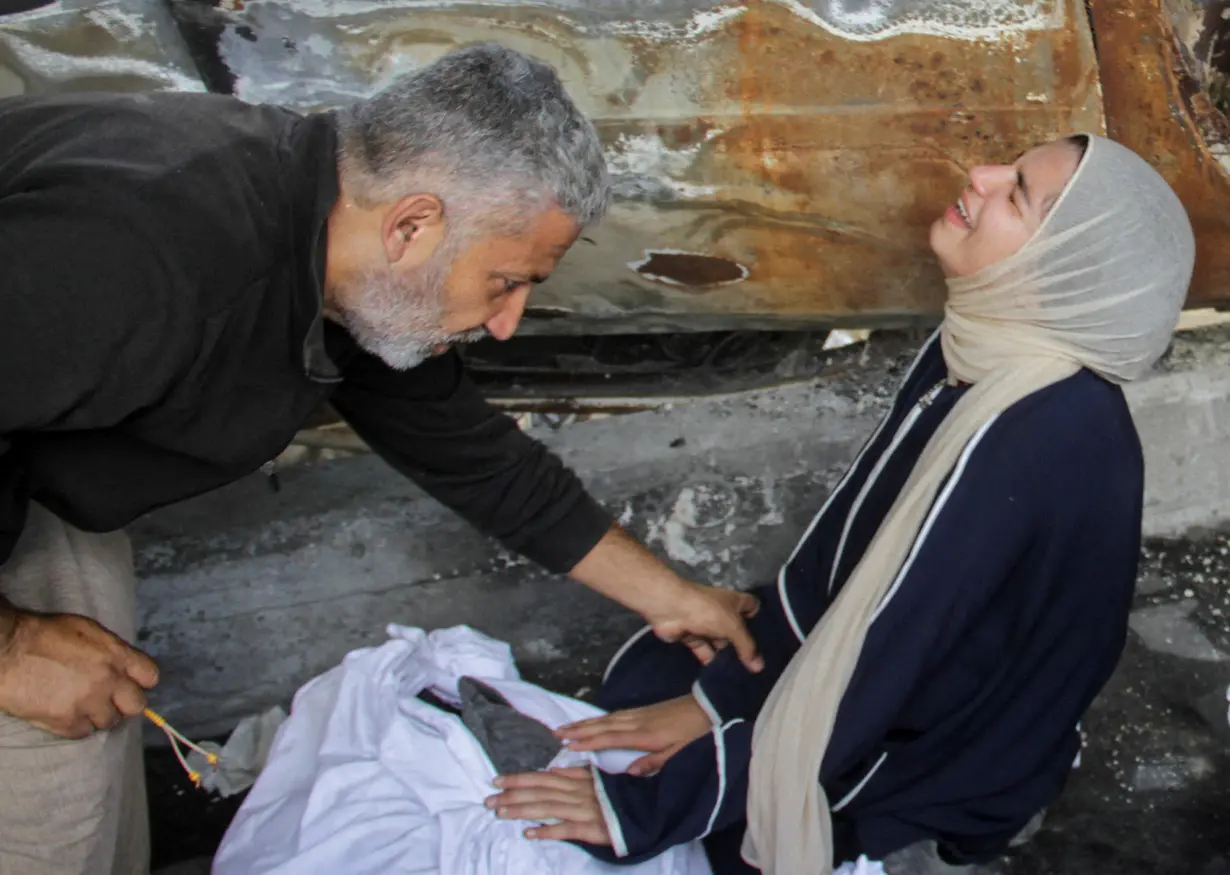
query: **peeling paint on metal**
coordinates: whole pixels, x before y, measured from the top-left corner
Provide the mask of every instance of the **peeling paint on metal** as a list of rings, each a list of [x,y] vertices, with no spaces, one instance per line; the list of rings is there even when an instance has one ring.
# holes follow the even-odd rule
[[[665,42],[687,42],[694,41],[719,29],[726,22],[742,15],[747,11],[745,6],[733,5],[710,10],[697,11],[690,20],[681,25],[663,21],[651,22],[640,20],[614,22],[606,26],[611,35],[639,37],[646,40]]]
[[[606,152],[607,162],[612,178],[613,193],[617,199],[633,199],[668,200],[674,198],[694,199],[717,194],[717,186],[688,183],[681,179],[691,171],[705,144],[724,132],[713,128],[705,134],[703,140],[689,147],[671,149],[660,136],[648,134],[620,134]]]
[[[104,56],[75,57],[70,60],[61,54],[46,50],[34,44],[15,40],[9,41],[0,36],[0,42],[4,43],[22,69],[49,80],[73,79],[78,81],[87,79],[108,80],[136,79],[146,83],[156,83],[168,90],[191,91],[204,91],[203,87],[197,80],[170,72],[155,62]]]
[[[1063,27],[1063,0],[1039,0],[1032,2],[1017,0],[777,0],[800,16],[844,40],[855,41],[877,41],[903,35],[933,36],[951,39],[990,41],[1009,39],[1018,34]]]
[[[1016,32],[1038,31],[1064,26],[1063,0],[770,0],[791,9],[796,15],[844,40],[881,40],[902,35],[919,35],[971,40],[997,40]],[[694,39],[718,29],[723,23],[744,13],[750,3],[732,4],[730,0],[686,2],[679,0],[650,0],[632,4],[625,2],[594,3],[583,0],[537,0],[532,5],[553,10],[578,19],[590,29],[615,35],[629,35],[654,40]],[[296,7],[306,15],[322,17],[335,15],[364,16],[390,13],[390,6],[424,11],[467,8],[530,5],[489,0],[485,4],[466,0],[402,0],[393,3],[374,0],[297,0]],[[264,5],[267,0],[252,0],[243,7],[247,11]]]
[[[0,16],[0,93],[44,93],[83,90],[146,91],[153,90],[204,91],[204,86],[195,71],[167,9],[161,4],[140,0],[85,1],[73,4],[58,3],[27,12]]]

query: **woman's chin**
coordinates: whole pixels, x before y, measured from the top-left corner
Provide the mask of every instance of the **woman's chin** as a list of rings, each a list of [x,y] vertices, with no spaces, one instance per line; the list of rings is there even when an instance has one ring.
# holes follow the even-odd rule
[[[954,267],[954,259],[945,256],[951,252],[950,242],[945,240],[942,232],[938,234],[933,230],[930,244],[930,248],[945,279],[950,279],[962,275],[962,271],[958,270]]]
[[[946,240],[948,228],[946,221],[941,217],[932,224],[929,233],[929,247],[934,256],[943,264],[944,259],[943,254],[947,246],[950,241]]]

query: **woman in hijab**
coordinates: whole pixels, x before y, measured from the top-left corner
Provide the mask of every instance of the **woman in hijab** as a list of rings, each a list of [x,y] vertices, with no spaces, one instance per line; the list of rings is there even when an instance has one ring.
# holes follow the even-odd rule
[[[976,167],[967,190],[932,228],[931,243],[950,287],[944,322],[915,359],[892,408],[819,513],[774,584],[758,590],[762,607],[751,623],[766,669],[752,675],[727,648],[701,669],[684,648],[642,633],[622,649],[609,667],[599,703],[614,713],[560,731],[578,749],[629,748],[648,752],[629,775],[542,774],[507,778],[493,804],[504,816],[561,821],[530,832],[537,837],[574,840],[612,861],[638,862],[676,844],[706,836],[715,872],[825,875],[844,861],[878,861],[930,841],[952,865],[994,859],[1060,792],[1080,747],[1078,721],[1113,671],[1124,644],[1141,538],[1143,463],[1139,440],[1120,386],[1145,374],[1168,347],[1192,274],[1195,243],[1185,211],[1165,181],[1138,156],[1106,138],[1082,135],[1032,149],[1011,166]]]

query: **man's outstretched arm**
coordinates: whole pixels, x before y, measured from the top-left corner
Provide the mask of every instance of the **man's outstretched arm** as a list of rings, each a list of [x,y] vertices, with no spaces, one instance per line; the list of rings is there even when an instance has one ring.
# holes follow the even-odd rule
[[[405,372],[394,371],[372,356],[362,353],[346,366],[343,383],[331,399],[334,407],[379,455],[472,525],[553,572],[566,574],[646,618],[662,638],[688,640],[702,660],[711,655],[710,644],[733,643],[741,657],[755,670],[755,647],[742,619],[755,610],[755,599],[748,595],[701,586],[674,573],[613,521],[586,491],[576,475],[540,443],[522,432],[511,418],[489,404],[466,376],[459,356],[452,352]]]

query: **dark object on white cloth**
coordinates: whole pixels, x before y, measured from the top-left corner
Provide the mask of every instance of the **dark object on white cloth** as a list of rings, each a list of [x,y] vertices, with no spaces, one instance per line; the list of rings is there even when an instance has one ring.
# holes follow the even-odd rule
[[[545,769],[560,752],[562,745],[551,729],[539,721],[518,711],[496,690],[470,677],[462,677],[457,684],[461,703],[461,719],[478,741],[500,776]]]

